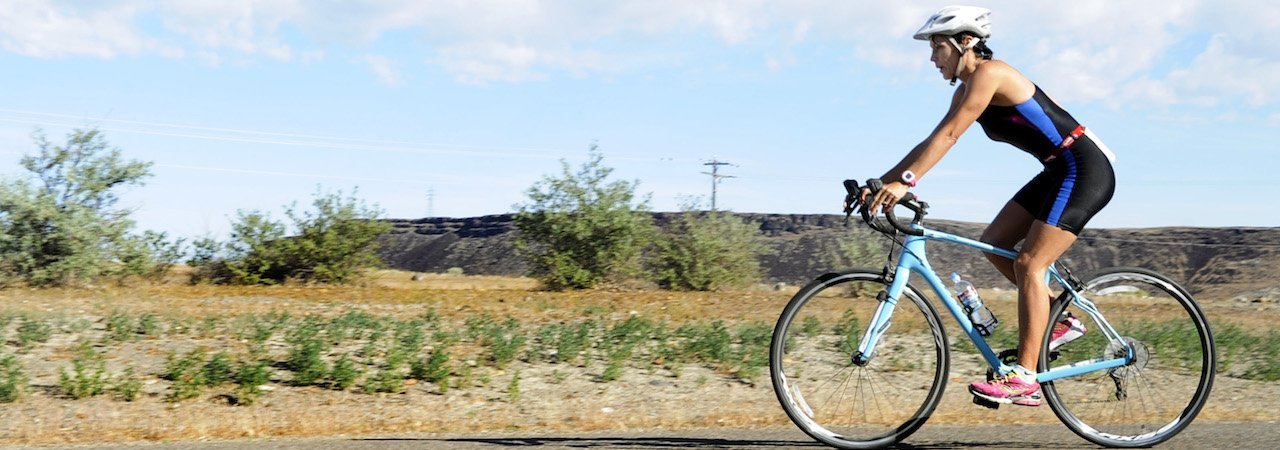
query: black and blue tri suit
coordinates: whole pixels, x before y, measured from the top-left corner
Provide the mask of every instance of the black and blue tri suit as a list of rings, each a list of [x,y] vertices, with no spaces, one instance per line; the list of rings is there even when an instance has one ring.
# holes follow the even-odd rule
[[[1036,157],[1044,165],[1044,170],[1029,182],[1013,197],[1013,201],[1025,209],[1037,219],[1078,235],[1090,219],[1108,203],[1114,194],[1115,178],[1111,162],[1115,158],[1106,146],[1036,86],[1034,95],[1023,103],[1013,106],[989,105],[977,120],[990,139],[1011,144]]]

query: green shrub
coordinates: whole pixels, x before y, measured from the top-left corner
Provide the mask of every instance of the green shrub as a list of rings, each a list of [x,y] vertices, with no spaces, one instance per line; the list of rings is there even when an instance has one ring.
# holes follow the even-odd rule
[[[0,358],[0,403],[12,403],[17,401],[25,394],[27,381],[22,365],[14,355],[5,355]]]
[[[346,283],[358,280],[366,269],[378,266],[380,262],[377,253],[379,237],[390,229],[390,224],[377,220],[382,211],[356,198],[354,193],[347,197],[341,191],[331,194],[316,192],[312,202],[313,211],[298,211],[296,204],[287,206],[285,211],[290,223],[273,220],[268,214],[256,211],[240,211],[233,223],[231,241],[220,242],[212,238],[205,238],[195,241],[193,257],[187,262],[197,269],[193,275],[193,282],[248,284],[276,284],[290,279],[323,283]]]
[[[656,241],[658,253],[653,261],[655,281],[666,289],[693,291],[707,291],[746,285],[759,280],[761,271],[757,256],[763,248],[757,239],[759,232],[758,228],[729,213],[716,211],[702,212],[685,210]]]
[[[262,393],[261,387],[270,381],[271,370],[270,361],[250,359],[243,361],[237,366],[233,380],[236,384],[237,404],[242,405],[252,405]]]
[[[423,327],[424,323],[421,319],[414,319],[409,321],[397,322],[394,334],[394,341],[390,353],[394,353],[398,356],[406,359],[421,352],[425,346],[426,338],[426,334]]]
[[[1252,380],[1269,381],[1280,380],[1280,357],[1276,357],[1280,354],[1280,331],[1272,330],[1265,336],[1258,338],[1252,348],[1254,355],[1253,360],[1242,377]]]
[[[517,370],[513,375],[507,387],[508,400],[512,403],[518,402],[521,394],[520,389],[520,383],[521,379],[520,374]]]
[[[133,402],[140,396],[142,384],[137,378],[133,367],[127,367],[111,387],[110,390],[116,394],[119,399],[128,402]]]
[[[286,362],[287,367],[294,372],[293,383],[297,385],[311,385],[322,379],[329,373],[329,369],[322,356],[327,344],[320,336],[322,319],[316,316],[308,316],[296,327],[288,333],[286,340],[291,346],[290,352]]]
[[[564,327],[560,332],[557,342],[557,355],[559,360],[572,363],[587,348],[590,343],[590,332],[594,326],[590,321]]]
[[[504,368],[513,361],[525,344],[527,337],[522,334],[519,323],[514,317],[508,317],[506,321],[500,324],[490,321],[481,326],[479,342],[490,350],[489,359],[497,368]]]
[[[108,340],[116,342],[124,342],[130,340],[134,337],[134,331],[132,319],[126,312],[119,310],[114,310],[108,316],[106,322],[106,328]]]
[[[205,349],[197,348],[180,357],[177,353],[171,353],[167,356],[165,370],[161,377],[172,382],[166,399],[173,402],[194,398],[202,394],[207,383],[204,370],[205,360]]]
[[[136,333],[143,336],[152,337],[158,337],[161,333],[159,319],[154,313],[143,313],[138,319],[136,329]]]
[[[606,365],[599,379],[606,382],[619,379],[622,375],[625,364],[625,360],[619,357],[612,356],[607,359]]]
[[[218,352],[209,358],[201,368],[204,384],[208,386],[217,386],[232,381],[234,376],[234,369],[233,364],[229,356],[224,352]]]
[[[801,240],[814,239],[804,248],[817,248],[817,253],[811,256],[828,270],[836,270],[854,267],[878,267],[882,265],[889,251],[888,241],[868,227],[847,227],[843,233],[836,237],[834,243],[830,238],[802,237]]]
[[[44,343],[50,340],[52,336],[52,329],[51,325],[42,320],[25,317],[17,328],[18,336],[18,344],[19,348],[24,350],[29,349],[37,343]]]
[[[34,137],[39,153],[22,156],[20,164],[28,173],[0,184],[0,254],[0,285],[23,284],[34,286],[84,285],[103,279],[120,279],[133,276],[153,276],[158,271],[165,271],[180,251],[181,243],[167,243],[163,233],[131,234],[134,224],[130,217],[131,210],[116,207],[119,197],[116,190],[132,185],[140,185],[150,174],[151,163],[122,159],[120,149],[111,148],[98,130],[72,130],[63,145],[53,144],[39,131]]]
[[[354,385],[360,375],[360,371],[353,360],[348,355],[344,354],[336,360],[333,365],[330,373],[329,380],[334,388],[338,390],[345,390]]]
[[[695,360],[705,362],[724,362],[729,361],[732,342],[732,336],[722,321],[716,320],[709,324],[700,323],[683,325],[677,330],[677,334],[685,338],[682,352]]]
[[[764,323],[753,323],[740,326],[737,335],[738,346],[736,359],[738,363],[736,374],[737,378],[750,382],[757,378],[768,365],[768,353],[772,335],[772,326]]]
[[[62,395],[74,399],[81,399],[106,393],[107,383],[106,364],[101,355],[94,351],[88,341],[81,341],[72,360],[72,370],[70,374],[64,368],[60,368],[58,385]]]
[[[544,325],[538,330],[530,359],[554,363],[567,362],[571,363],[578,359],[579,355],[589,346],[591,333],[594,325],[590,320],[571,324],[564,324],[560,323]]]
[[[447,391],[447,380],[452,371],[449,362],[451,358],[449,348],[445,346],[440,346],[433,349],[423,363],[420,372],[413,377],[419,379],[436,384],[443,392]]]
[[[545,176],[526,191],[530,203],[518,205],[514,221],[519,231],[516,238],[516,251],[530,262],[532,275],[552,290],[578,289],[592,287],[612,277],[626,277],[636,274],[641,250],[652,232],[647,199],[634,205],[637,182],[607,181],[613,170],[602,165],[603,156],[592,143],[587,161],[574,173],[566,161],[561,161],[562,170],[559,177]]]
[[[396,369],[392,368],[383,367],[374,375],[365,380],[364,390],[369,393],[389,393],[402,392],[404,388],[405,375]]]
[[[802,319],[800,331],[807,336],[815,336],[820,332],[821,328],[820,320],[816,316],[810,315]]]

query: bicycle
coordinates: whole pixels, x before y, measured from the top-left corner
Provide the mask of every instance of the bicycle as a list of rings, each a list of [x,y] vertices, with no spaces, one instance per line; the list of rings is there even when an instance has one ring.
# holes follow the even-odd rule
[[[775,393],[787,415],[805,434],[836,448],[882,448],[906,439],[929,419],[942,398],[950,365],[950,347],[938,312],[910,280],[912,273],[921,276],[978,350],[987,366],[988,379],[1005,372],[1016,359],[1016,349],[996,353],[928,263],[924,245],[931,240],[952,243],[1013,259],[1017,252],[923,226],[928,205],[909,193],[896,204],[915,212],[910,222],[903,224],[890,207],[883,213],[888,225],[859,207],[863,219],[871,228],[892,238],[899,250],[896,266],[891,258],[882,270],[860,269],[824,274],[800,289],[785,307],[775,327],[770,348],[770,372]],[[1091,320],[1089,334],[1051,350],[1046,330],[1037,371],[1045,402],[1067,427],[1087,441],[1110,447],[1146,447],[1169,440],[1191,423],[1204,405],[1211,390],[1216,364],[1212,333],[1203,312],[1186,289],[1156,272],[1135,268],[1110,268],[1082,282],[1060,260],[1051,266],[1046,277],[1062,291],[1051,303],[1049,327],[1069,314]],[[857,202],[858,182],[846,179],[846,226]],[[876,192],[883,186],[873,178],[866,186]],[[992,408],[1000,406],[975,397],[975,403]]]

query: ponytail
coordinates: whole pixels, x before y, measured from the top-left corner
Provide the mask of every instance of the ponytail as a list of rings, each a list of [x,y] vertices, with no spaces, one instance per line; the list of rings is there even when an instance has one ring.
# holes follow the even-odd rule
[[[973,49],[977,56],[985,60],[991,60],[993,56],[993,52],[986,44],[985,40],[980,40]]]
[[[972,49],[979,58],[986,60],[991,60],[993,56],[993,52],[986,44],[986,39],[982,38],[971,32],[964,32],[959,34],[962,36],[968,36],[973,39],[977,39],[977,42]]]

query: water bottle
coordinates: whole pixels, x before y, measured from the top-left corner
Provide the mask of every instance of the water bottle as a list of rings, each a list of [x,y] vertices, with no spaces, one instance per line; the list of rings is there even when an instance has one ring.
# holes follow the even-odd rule
[[[954,272],[950,275],[956,290],[956,295],[977,331],[983,336],[989,336],[998,324],[998,320],[990,310],[985,307],[975,287],[967,281],[962,279],[959,274]]]

